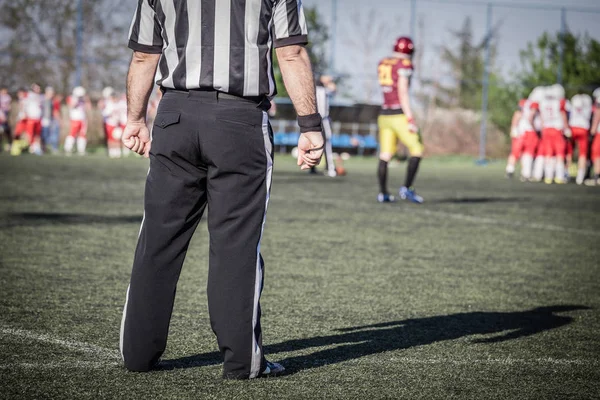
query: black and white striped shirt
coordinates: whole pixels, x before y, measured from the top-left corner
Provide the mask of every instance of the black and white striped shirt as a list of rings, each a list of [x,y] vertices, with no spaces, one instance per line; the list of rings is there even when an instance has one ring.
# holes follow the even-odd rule
[[[303,45],[307,43],[307,28],[301,0],[138,0],[138,5],[130,28],[129,47],[138,52],[161,54],[155,82],[162,87],[181,90],[201,89],[216,90],[240,96],[274,96],[276,91],[272,67],[272,48],[296,44]]]

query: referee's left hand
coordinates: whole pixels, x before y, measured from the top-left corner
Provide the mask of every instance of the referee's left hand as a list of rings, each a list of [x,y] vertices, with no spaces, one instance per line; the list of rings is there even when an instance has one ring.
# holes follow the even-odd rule
[[[306,170],[312,167],[319,165],[324,151],[324,140],[322,132],[306,132],[301,134],[298,143],[298,158],[297,165],[301,167],[301,170]]]
[[[123,132],[122,139],[123,144],[132,151],[147,158],[148,158],[151,144],[150,137],[150,133],[145,121],[128,121]]]

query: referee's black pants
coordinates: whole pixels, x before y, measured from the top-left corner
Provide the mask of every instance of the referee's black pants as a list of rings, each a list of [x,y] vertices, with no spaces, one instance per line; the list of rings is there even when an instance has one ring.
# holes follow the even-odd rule
[[[210,242],[208,289],[208,302],[211,325],[224,358],[224,376],[230,378],[253,378],[267,366],[262,349],[259,300],[263,284],[263,261],[259,250],[269,197],[272,169],[272,133],[265,110],[268,106],[245,99],[224,98],[216,92],[183,92],[167,91],[160,103],[154,125],[144,204],[144,217],[140,231],[121,327],[121,351],[127,370],[148,371],[155,365],[165,350],[177,283],[190,240],[207,205]]]

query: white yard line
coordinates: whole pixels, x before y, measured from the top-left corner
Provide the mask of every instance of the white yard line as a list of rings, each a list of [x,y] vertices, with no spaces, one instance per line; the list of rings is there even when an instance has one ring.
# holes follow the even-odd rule
[[[0,327],[0,336],[9,336],[46,343],[61,346],[72,350],[86,353],[101,356],[107,359],[119,359],[119,354],[117,350],[112,350],[91,344],[76,341],[59,339],[43,333],[38,333],[26,330],[4,327]]]

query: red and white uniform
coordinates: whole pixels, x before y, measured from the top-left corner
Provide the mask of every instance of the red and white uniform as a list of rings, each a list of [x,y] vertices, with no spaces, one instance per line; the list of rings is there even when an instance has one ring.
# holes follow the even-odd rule
[[[120,128],[120,119],[118,107],[118,102],[113,98],[111,97],[106,99],[102,111],[108,143],[109,142],[116,142],[120,141],[120,136],[117,128]]]
[[[561,99],[554,97],[546,97],[539,103],[539,109],[542,125],[542,138],[540,144],[539,155],[550,157],[558,156],[564,158],[566,150],[566,142],[563,136],[564,125],[563,114],[566,110],[566,103],[565,99]]]
[[[600,159],[600,124],[597,129],[597,132],[592,132],[593,136],[594,134],[594,139],[592,143],[591,149],[590,158],[593,161],[599,159]],[[591,111],[595,114],[596,110],[600,109],[600,101],[597,101],[595,105],[593,107],[593,111]]]
[[[24,101],[25,127],[30,145],[36,138],[41,136],[42,126],[41,121],[43,112],[42,108],[43,98],[40,94],[30,91],[27,95]]]
[[[123,97],[123,98],[119,100],[116,104],[117,115],[118,121],[119,126],[123,129],[125,128],[127,121],[127,103],[126,98]]]
[[[522,113],[521,118],[518,123],[518,137],[513,137],[512,141],[511,154],[517,159],[521,158],[521,154],[528,154],[534,157],[539,141],[538,136],[531,122],[534,116],[538,112],[539,108],[538,103],[530,99],[522,99],[519,103],[519,107]]]
[[[0,125],[4,125],[8,123],[8,122],[9,115],[11,108],[12,99],[9,94],[0,93]]]
[[[87,131],[86,103],[84,97],[75,97],[71,96],[67,98],[67,103],[69,107],[69,114],[71,125],[70,132],[70,136],[75,137],[79,136],[86,137]]]
[[[17,109],[17,122],[15,128],[15,137],[18,138],[24,133],[26,132],[26,127],[27,121],[25,111],[25,104],[27,93],[22,91],[18,98]]]
[[[587,95],[577,95],[572,98],[569,118],[569,122],[572,132],[572,141],[578,145],[580,155],[587,157],[589,132],[591,125],[592,111],[593,113],[592,101],[591,97]]]

